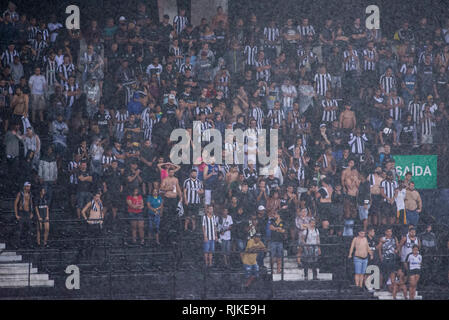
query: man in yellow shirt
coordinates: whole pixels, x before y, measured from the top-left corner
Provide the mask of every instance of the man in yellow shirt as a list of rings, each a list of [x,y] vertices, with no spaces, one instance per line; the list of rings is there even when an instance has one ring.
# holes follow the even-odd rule
[[[248,288],[251,284],[259,275],[259,267],[257,263],[257,254],[260,252],[266,252],[267,250],[264,244],[261,240],[261,233],[256,233],[247,243],[246,249],[242,255],[242,262],[244,266],[245,270],[245,277],[247,280],[244,287]]]

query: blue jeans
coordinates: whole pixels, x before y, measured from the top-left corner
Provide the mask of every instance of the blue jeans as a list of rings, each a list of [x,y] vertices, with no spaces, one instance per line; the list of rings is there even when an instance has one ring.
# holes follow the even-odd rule
[[[149,229],[150,233],[155,233],[159,233],[160,225],[160,215],[152,213],[150,213],[149,218]]]
[[[419,219],[419,213],[415,210],[406,210],[406,221],[408,225],[413,225],[416,227],[418,223]]]
[[[236,239],[237,249],[238,251],[243,252],[246,248],[246,241],[241,239]]]
[[[360,274],[358,275],[365,274],[366,272],[366,270],[368,262],[368,258],[363,259],[356,257],[354,257],[354,260],[355,274]]]
[[[395,129],[397,133],[400,133],[402,129],[403,126],[400,120],[394,120],[393,123]],[[394,142],[399,142],[399,138],[400,134],[397,134],[396,139],[396,141]]]
[[[203,249],[204,253],[214,253],[215,251],[215,241],[213,240],[209,240],[205,242],[203,242]]]
[[[283,243],[281,242],[273,242],[273,240],[270,244],[270,249],[272,258],[282,258],[283,254]]]
[[[222,240],[221,245],[222,249],[222,253],[225,255],[229,255],[231,251],[231,240]]]
[[[245,277],[248,278],[252,275],[256,277],[258,277],[259,273],[259,268],[258,264],[252,265],[248,265],[244,264],[245,272]]]

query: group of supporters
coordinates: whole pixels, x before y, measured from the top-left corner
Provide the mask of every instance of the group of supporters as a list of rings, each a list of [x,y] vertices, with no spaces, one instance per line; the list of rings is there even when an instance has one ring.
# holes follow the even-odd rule
[[[250,283],[258,273],[268,247],[277,272],[281,272],[284,243],[295,243],[298,266],[316,271],[321,253],[320,238],[325,231],[340,237],[353,237],[355,226],[366,232],[369,245],[356,258],[356,283],[361,286],[366,260],[377,252],[386,276],[392,284],[403,283],[396,264],[387,264],[390,255],[406,247],[404,259],[412,288],[419,278],[420,254],[410,243],[411,231],[395,228],[396,235],[408,234],[399,243],[391,234],[388,225],[418,226],[423,207],[410,172],[403,177],[397,175],[393,154],[437,153],[442,158],[448,154],[449,122],[448,104],[449,90],[449,21],[441,26],[429,23],[424,16],[416,26],[402,20],[395,35],[383,35],[380,29],[367,30],[358,17],[351,22],[326,18],[323,25],[312,25],[307,17],[296,16],[285,21],[259,21],[255,14],[230,20],[220,7],[211,21],[202,18],[200,25],[192,27],[182,7],[176,17],[163,16],[161,21],[152,21],[145,3],[140,3],[132,16],[119,15],[91,21],[80,30],[66,30],[56,17],[28,17],[10,3],[0,19],[0,113],[3,126],[4,156],[11,190],[23,187],[16,197],[15,214],[20,226],[19,241],[37,216],[38,244],[47,245],[55,193],[63,187],[78,219],[86,219],[92,238],[105,231],[121,230],[123,218],[130,222],[132,243],[145,245],[146,231],[160,245],[159,230],[180,229],[185,232],[203,229],[205,266],[212,266],[216,242],[220,243],[224,264],[231,264],[232,251],[239,251]],[[266,176],[258,162],[247,156],[257,142],[244,140],[244,165],[220,164],[202,159],[190,159],[192,164],[176,165],[170,162],[170,150],[176,142],[169,139],[172,131],[179,128],[200,134],[214,127],[224,136],[225,129],[239,129],[257,136],[264,129],[277,129],[279,134],[278,165]],[[237,153],[242,146],[223,142],[223,150]],[[386,236],[374,241],[374,232],[386,229]],[[356,254],[362,240],[356,237]]]

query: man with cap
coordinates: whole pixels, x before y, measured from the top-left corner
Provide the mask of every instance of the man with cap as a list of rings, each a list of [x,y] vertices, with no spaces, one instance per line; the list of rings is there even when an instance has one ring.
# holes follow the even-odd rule
[[[244,253],[243,252],[241,256],[245,271],[245,277],[247,280],[244,286],[247,288],[258,278],[259,274],[259,266],[257,262],[257,258],[259,254],[267,251],[267,250],[264,244],[261,240],[261,233],[256,233],[247,243]]]
[[[17,241],[16,246],[19,247],[23,244],[23,236],[25,233],[25,241],[27,246],[31,244],[31,231],[33,215],[33,199],[31,191],[31,182],[25,182],[24,185],[23,190],[18,193],[14,202],[14,211],[15,217],[19,224],[19,227],[17,237]]]
[[[169,52],[170,36],[174,30],[173,26],[169,23],[170,17],[166,13],[163,17],[161,25],[159,26],[160,42],[159,47],[159,51],[162,55],[163,57],[167,57],[167,56]]]
[[[173,128],[177,127],[176,114],[177,107],[176,102],[176,98],[175,93],[170,92],[168,96],[168,102],[163,107],[163,111],[166,115],[168,124]]]

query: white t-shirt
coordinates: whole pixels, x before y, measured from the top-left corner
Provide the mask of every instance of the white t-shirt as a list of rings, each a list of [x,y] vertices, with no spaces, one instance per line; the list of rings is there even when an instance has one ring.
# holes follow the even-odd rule
[[[229,215],[224,219],[225,218],[218,219],[219,223],[218,225],[220,233],[220,239],[223,240],[231,240],[231,231],[229,230],[225,231],[222,235],[221,232],[222,230],[227,229],[233,224],[233,221],[231,216]],[[220,220],[222,220],[221,222],[220,224]]]
[[[405,202],[406,190],[405,188],[401,190],[398,190],[398,193],[395,199],[397,210],[404,210],[405,208]]]
[[[29,80],[29,86],[31,90],[31,94],[42,95],[45,93],[46,81],[45,77],[42,75],[32,75]]]

